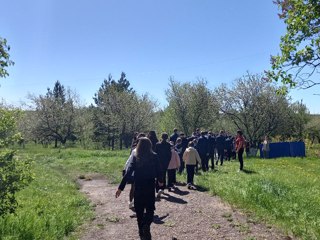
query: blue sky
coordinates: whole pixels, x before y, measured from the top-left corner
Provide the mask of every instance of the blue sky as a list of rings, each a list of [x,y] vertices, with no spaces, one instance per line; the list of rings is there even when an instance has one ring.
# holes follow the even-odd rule
[[[45,94],[47,87],[53,88],[54,83],[57,79],[65,86],[77,92],[86,104],[91,103],[93,97],[108,74],[112,74],[116,80],[124,70],[132,87],[140,93],[149,93],[162,107],[166,105],[165,91],[168,87],[168,80],[171,75],[179,82],[194,81],[199,77],[207,80],[209,88],[213,89],[223,83],[231,84],[233,80],[244,75],[248,70],[252,73],[260,73],[270,68],[270,55],[278,53],[280,37],[285,31],[285,27],[277,16],[278,8],[269,0],[232,0],[226,1],[198,0],[164,0],[160,1],[144,0],[92,0],[88,1],[70,0],[12,0],[8,1],[0,0],[2,10],[0,17],[0,36],[7,38],[11,48],[10,54],[16,65],[9,68],[10,76],[1,80],[0,97],[5,99],[7,103],[17,104],[21,101],[25,101],[28,94]],[[292,100],[302,99],[312,113],[320,113],[317,102],[320,97],[312,94],[319,93],[319,86],[309,90],[291,91]]]

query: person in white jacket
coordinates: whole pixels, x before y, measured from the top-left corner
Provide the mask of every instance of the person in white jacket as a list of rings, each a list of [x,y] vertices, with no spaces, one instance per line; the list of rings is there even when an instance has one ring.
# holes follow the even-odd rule
[[[194,147],[194,143],[193,142],[189,142],[188,147],[185,151],[183,155],[183,161],[185,162],[187,173],[187,185],[189,189],[194,189],[195,191],[196,187],[194,186],[193,179],[194,181],[195,168],[198,162],[199,163],[201,164],[201,159],[197,151]]]
[[[171,159],[168,166],[167,170],[168,176],[168,190],[169,192],[173,191],[174,184],[176,181],[176,170],[179,169],[180,165],[180,158],[178,154],[175,149],[173,142],[170,142],[171,146]]]

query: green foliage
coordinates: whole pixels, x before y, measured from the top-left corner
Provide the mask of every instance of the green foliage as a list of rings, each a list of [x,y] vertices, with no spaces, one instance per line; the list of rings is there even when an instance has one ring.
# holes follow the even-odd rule
[[[67,235],[71,238],[72,234],[79,226],[92,217],[92,209],[88,202],[83,195],[79,193],[78,189],[75,182],[58,169],[53,168],[47,165],[46,159],[49,158],[46,154],[42,154],[36,149],[32,152],[17,153],[25,158],[30,155],[36,163],[34,165],[35,178],[29,186],[17,193],[17,200],[19,204],[15,214],[6,215],[0,219],[0,239],[31,240],[40,240],[65,239]],[[52,152],[47,149],[51,159],[57,159],[58,155],[58,151]],[[40,148],[41,151],[45,149]]]
[[[46,95],[34,96],[30,96],[30,97],[34,104],[35,110],[32,115],[28,114],[32,119],[28,121],[31,126],[29,130],[33,134],[34,138],[43,142],[49,142],[53,140],[55,141],[55,147],[57,147],[57,142],[65,144],[67,140],[75,140],[76,138],[75,133],[77,128],[75,118],[76,120],[76,102],[77,98],[75,94],[69,90],[65,90],[64,86],[58,81],[55,83],[54,90],[47,89]]]
[[[22,160],[14,156],[14,152],[8,150],[0,152],[0,216],[10,213],[14,213],[17,207],[17,203],[15,195],[20,190],[24,187],[29,184],[29,183],[33,178],[32,174],[31,161],[27,159],[28,160]]]
[[[320,12],[320,8],[319,1],[315,0],[276,0],[275,2],[279,7],[281,11],[279,15],[286,25],[287,31],[285,35],[281,37],[280,48],[281,53],[279,55],[271,57],[272,70],[267,72],[268,78],[276,81],[280,81],[285,85],[289,85],[290,87],[301,86],[308,88],[320,83],[313,80],[312,75],[319,73],[318,69],[320,65],[320,30],[319,26]],[[281,89],[286,91],[286,87]]]
[[[175,123],[167,128],[172,129],[176,127],[182,130],[186,135],[190,135],[196,128],[201,127],[205,129],[211,128],[215,118],[218,114],[218,108],[217,103],[214,99],[211,90],[207,86],[207,82],[201,79],[194,83],[187,82],[182,84],[176,81],[172,78],[170,78],[169,83],[169,87],[166,91],[167,100],[169,104],[168,108],[163,116],[165,120],[170,124]],[[171,120],[167,118],[173,118]]]
[[[14,63],[11,59],[10,61],[10,56],[8,52],[10,51],[10,47],[11,46],[7,45],[7,40],[3,38],[0,37],[0,78],[3,78],[9,76],[9,74],[6,69],[8,67],[11,65],[14,65]]]
[[[147,131],[153,128],[154,124],[154,112],[156,105],[156,103],[150,99],[150,97],[146,94],[140,96],[129,87],[129,82],[125,78],[125,74],[123,73],[117,83],[110,75],[108,80],[105,80],[101,87],[99,89],[94,98],[96,106],[93,106],[94,136],[96,141],[107,143],[105,142],[110,141],[113,149],[114,147],[114,143],[116,139],[119,139],[119,146],[122,150],[123,141],[126,147],[130,145],[134,131],[135,132]]]
[[[17,133],[16,129],[16,125],[18,120],[21,116],[21,112],[19,110],[9,109],[5,108],[4,106],[0,106],[0,148],[4,147],[19,141],[22,139],[20,133]]]
[[[249,140],[254,143],[259,143],[264,135],[275,135],[279,132],[283,132],[283,128],[287,123],[288,118],[289,120],[290,104],[286,95],[280,95],[276,94],[277,88],[264,80],[262,74],[253,74],[247,73],[246,75],[234,81],[234,85],[230,87],[223,85],[216,90],[216,97],[220,104],[220,109],[223,114],[223,116],[231,120],[238,129],[242,129],[246,137]]]

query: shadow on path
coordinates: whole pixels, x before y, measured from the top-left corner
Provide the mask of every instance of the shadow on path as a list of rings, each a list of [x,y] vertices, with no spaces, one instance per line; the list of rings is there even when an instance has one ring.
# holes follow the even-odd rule
[[[187,204],[188,202],[180,198],[178,198],[167,193],[163,193],[160,199],[163,199],[170,202],[181,204]],[[165,196],[167,197],[164,197]]]
[[[158,215],[154,215],[153,222],[153,223],[157,224],[161,224],[166,223],[162,220],[168,217],[169,215],[170,214],[166,214],[163,216],[159,217]]]

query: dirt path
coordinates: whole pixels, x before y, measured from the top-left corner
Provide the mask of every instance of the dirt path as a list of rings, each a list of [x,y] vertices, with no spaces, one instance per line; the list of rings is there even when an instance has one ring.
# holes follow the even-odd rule
[[[151,226],[152,235],[154,240],[170,240],[175,238],[179,240],[185,239],[190,240],[228,239],[241,240],[239,239],[249,240],[268,239],[272,240],[281,239],[291,239],[273,228],[259,223],[222,202],[220,198],[208,196],[208,193],[190,190],[183,186],[179,186],[175,192],[167,193],[161,197],[160,201],[156,202],[156,208],[154,222]],[[85,233],[81,240],[116,240],[139,239],[138,235],[136,219],[133,215],[132,211],[128,209],[128,199],[129,185],[117,200],[114,196],[118,186],[111,185],[101,176],[93,176],[91,181],[80,180],[81,189],[95,205],[96,218],[86,226]]]

